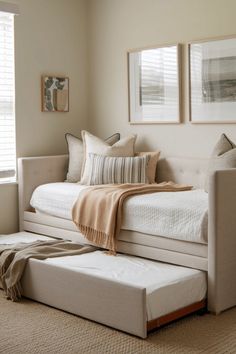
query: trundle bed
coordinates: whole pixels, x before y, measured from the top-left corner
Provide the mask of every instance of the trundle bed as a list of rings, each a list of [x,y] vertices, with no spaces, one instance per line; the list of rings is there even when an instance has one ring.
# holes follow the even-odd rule
[[[191,228],[185,227],[185,235],[157,235],[144,224],[135,228],[139,216],[134,201],[139,204],[140,200],[135,197],[128,201],[127,210],[133,211],[133,219],[123,227],[118,238],[118,252],[154,260],[160,262],[155,262],[134,257],[118,255],[118,258],[105,256],[108,270],[114,266],[110,262],[120,262],[118,270],[123,262],[135,261],[137,268],[135,272],[148,266],[156,268],[143,276],[151,281],[144,283],[141,276],[136,279],[125,279],[116,274],[113,278],[100,269],[97,275],[93,270],[80,270],[86,266],[76,263],[91,257],[97,257],[102,254],[86,255],[79,259],[65,260],[61,259],[44,261],[30,260],[24,275],[23,282],[24,294],[33,299],[137,335],[146,338],[147,331],[176,318],[203,308],[206,304],[206,288],[207,290],[207,306],[209,311],[217,313],[236,305],[236,286],[235,282],[236,260],[235,254],[236,246],[236,221],[234,214],[236,203],[236,169],[231,170],[217,171],[210,176],[209,193],[193,191],[183,193],[192,193],[193,201],[202,206],[201,221],[198,225],[198,237]],[[46,157],[20,158],[18,167],[19,187],[20,229],[27,231],[26,235],[39,234],[51,237],[70,239],[77,242],[87,243],[70,219],[62,210],[50,214],[47,210],[40,210],[40,197],[46,197],[50,201],[50,194],[47,190],[48,186],[42,186],[37,201],[39,207],[34,210],[30,204],[35,204],[31,199],[36,187],[52,182],[59,198],[53,203],[58,206],[63,198],[57,189],[65,178],[68,162],[68,155]],[[171,180],[177,183],[188,183],[197,188],[203,188],[207,161],[203,159],[177,158],[161,159],[158,165],[157,181]],[[183,227],[190,213],[196,218],[198,217],[193,208],[182,208],[182,216],[178,212],[175,217],[182,217],[181,222]],[[158,294],[155,302],[161,307],[150,317],[150,294]],[[146,215],[150,212],[155,214],[155,210],[147,208],[142,211]],[[185,199],[179,194],[179,203],[185,204]],[[174,297],[174,305],[167,301],[169,293],[169,300]],[[191,298],[185,299],[183,292],[188,293]],[[74,188],[68,185],[67,193]],[[91,258],[85,261],[91,264]],[[65,203],[73,203],[71,199]],[[207,212],[203,211],[207,204]],[[175,275],[171,276],[172,269]],[[196,199],[194,193],[198,193]],[[167,308],[163,311],[166,303]]]
[[[197,270],[144,259],[137,257],[119,254],[115,257],[106,255],[101,249],[89,253],[76,256],[70,256],[54,258],[49,258],[43,261],[31,258],[27,263],[21,283],[23,290],[23,295],[27,297],[43,303],[98,322],[143,338],[147,336],[148,332],[185,315],[206,308],[206,298],[207,284],[205,272]],[[20,242],[30,243],[37,240],[47,240],[51,238],[27,232],[21,232],[14,235],[0,236],[0,243],[13,244]]]

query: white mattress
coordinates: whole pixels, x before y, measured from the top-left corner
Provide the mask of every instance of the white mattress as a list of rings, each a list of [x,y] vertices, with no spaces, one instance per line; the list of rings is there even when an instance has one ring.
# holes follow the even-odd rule
[[[39,240],[49,240],[53,238],[42,235],[28,232],[27,232],[21,232],[17,233],[4,235],[0,235],[0,244],[7,244],[24,243],[28,243],[33,242]]]
[[[117,254],[117,256],[109,256],[103,251],[95,251],[95,252],[74,256],[51,258],[41,261],[52,265],[88,274],[95,275],[104,279],[108,279],[127,284],[146,288],[146,301],[147,319],[148,321],[162,316],[169,313],[202,300],[206,297],[207,286],[206,273],[198,270],[163,263],[126,255]],[[49,237],[25,232],[21,232],[16,234],[0,236],[0,244],[12,244],[18,242],[32,242],[41,239],[49,239]],[[29,261],[34,263],[34,258]]]
[[[97,251],[90,253],[77,256],[72,256],[57,258],[52,258],[45,260],[46,263],[84,273],[98,276],[104,279],[109,279],[127,284],[146,287],[146,300],[147,320],[151,320],[159,317],[196,302],[200,301],[206,297],[206,274],[201,271],[148,260],[132,256],[118,254],[117,256],[109,256],[103,251]]]
[[[193,191],[175,192],[167,192],[133,196],[126,199],[124,206],[122,229],[140,232],[147,234],[200,243],[207,243],[208,207],[208,195],[202,190],[191,190]],[[73,205],[79,196],[81,190],[88,187],[70,183],[52,183],[38,186],[33,194],[30,203],[35,210],[46,214],[71,220],[71,213]]]

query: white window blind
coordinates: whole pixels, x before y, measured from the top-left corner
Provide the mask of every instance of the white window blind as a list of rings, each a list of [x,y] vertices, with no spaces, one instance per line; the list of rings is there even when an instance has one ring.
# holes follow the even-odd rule
[[[140,83],[140,101],[141,105],[159,105],[164,104],[167,100],[166,93],[167,89],[169,93],[168,98],[168,104],[176,104],[176,89],[178,77],[176,75],[177,70],[176,63],[176,58],[177,54],[175,45],[170,47],[161,48],[155,49],[145,50],[141,52]]]
[[[146,50],[141,52],[141,64],[140,71],[141,69],[140,76],[141,74],[140,82],[141,80],[140,87],[140,104],[143,105],[158,104],[162,104],[164,100],[164,86],[163,53],[161,50],[157,50]]]
[[[14,14],[0,11],[0,183],[3,182],[14,181],[16,173],[16,158],[15,135],[15,84],[14,61]]]

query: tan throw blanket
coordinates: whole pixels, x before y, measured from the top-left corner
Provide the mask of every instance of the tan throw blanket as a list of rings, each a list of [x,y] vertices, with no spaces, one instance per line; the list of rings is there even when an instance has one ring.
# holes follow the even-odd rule
[[[63,240],[41,241],[39,240],[32,243],[22,243],[11,245],[0,245],[0,282],[6,294],[7,298],[17,302],[21,297],[22,291],[20,281],[24,271],[27,262],[29,258],[33,258],[41,260],[48,258],[67,256],[77,255],[94,251],[96,248],[92,246],[85,246]]]
[[[109,249],[111,253],[115,254],[116,248],[116,237],[120,230],[122,219],[122,210],[123,204],[126,198],[133,195],[161,192],[173,192],[190,190],[193,187],[185,185],[179,185],[172,182],[164,182],[157,184],[129,184],[92,186],[81,191],[78,199],[73,206],[72,215],[73,220],[82,234],[90,241],[99,246]]]

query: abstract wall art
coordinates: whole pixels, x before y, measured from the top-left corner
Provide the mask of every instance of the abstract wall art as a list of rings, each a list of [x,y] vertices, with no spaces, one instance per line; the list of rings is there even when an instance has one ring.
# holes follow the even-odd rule
[[[42,76],[41,82],[42,86],[42,112],[69,112],[69,77],[47,76]]]

